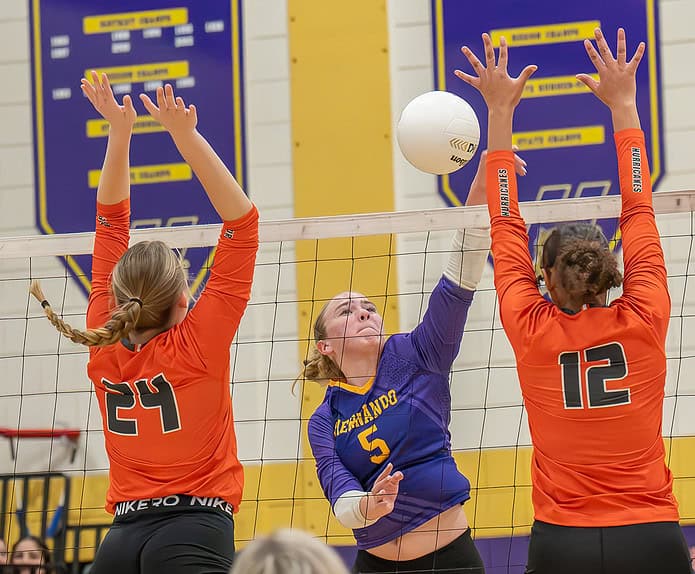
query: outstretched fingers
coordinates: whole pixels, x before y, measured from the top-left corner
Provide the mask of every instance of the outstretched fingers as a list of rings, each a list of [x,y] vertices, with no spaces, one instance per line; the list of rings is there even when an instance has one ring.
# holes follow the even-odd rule
[[[96,102],[96,91],[94,87],[86,78],[82,78],[81,83],[81,89],[85,95],[94,106]]]
[[[487,69],[494,69],[496,66],[494,49],[492,41],[490,37],[487,33],[483,33],[482,36],[484,47],[485,56]]]
[[[597,90],[599,86],[599,82],[597,82],[594,78],[587,74],[577,74],[575,77],[585,85],[593,92]]]
[[[147,94],[141,93],[139,96],[145,108],[148,112],[152,116],[156,118],[159,114],[159,109]]]
[[[646,48],[645,42],[640,42],[636,51],[632,58],[628,64],[629,69],[634,72],[639,65],[644,55]]]
[[[515,165],[515,170],[518,175],[523,176],[527,175],[527,163],[519,156],[516,154],[514,155]],[[515,151],[519,148],[517,146],[513,146],[513,150]]]
[[[131,96],[126,94],[123,98],[123,105],[126,111],[129,112],[136,113]]]
[[[498,67],[507,72],[508,58],[508,45],[505,37],[501,35],[500,41],[499,54]]]
[[[167,83],[165,86],[164,91],[166,103],[166,108],[173,109],[177,108],[172,85]]]
[[[193,118],[193,120],[197,125],[197,110],[195,106],[196,105],[191,104],[188,108],[188,115]]]
[[[610,62],[615,62],[612,52],[600,28],[596,28],[594,31],[594,34],[601,57],[606,65]]]
[[[106,97],[113,97],[113,92],[111,87],[110,82],[106,73],[102,73],[101,76],[101,85],[103,90]]]
[[[453,72],[457,77],[473,87],[477,88],[480,84],[480,77],[472,76],[463,72],[457,69]]]
[[[527,65],[522,71],[519,78],[524,85],[532,75],[537,71],[538,67],[535,65]]]
[[[156,90],[155,97],[156,97],[157,105],[160,110],[166,110],[168,106],[166,100],[163,87],[159,86]]]
[[[482,76],[486,69],[476,55],[472,52],[468,46],[463,46],[461,49],[462,52],[467,59],[471,65],[473,69],[478,76]]]
[[[619,65],[626,65],[626,39],[625,32],[623,28],[619,28],[617,32],[617,61]]]
[[[586,39],[584,42],[584,46],[587,53],[595,68],[599,72],[606,67],[605,63],[594,46],[590,40]]]

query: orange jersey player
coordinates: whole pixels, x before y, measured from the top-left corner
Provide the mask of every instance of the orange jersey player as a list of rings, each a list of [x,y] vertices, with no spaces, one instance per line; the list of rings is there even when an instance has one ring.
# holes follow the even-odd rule
[[[122,106],[115,101],[107,76],[92,73],[91,82],[83,78],[82,89],[95,108],[110,124],[107,150],[97,193],[97,216],[92,271],[92,287],[87,312],[87,330],[72,329],[55,314],[36,282],[31,289],[58,330],[73,341],[90,347],[88,372],[99,400],[111,478],[105,507],[116,517],[95,558],[94,570],[102,574],[136,574],[148,572],[191,573],[203,571],[227,574],[234,556],[234,513],[238,508],[243,490],[243,470],[238,459],[229,386],[229,348],[249,299],[258,243],[258,213],[210,145],[196,130],[197,111],[175,96],[170,85],[157,89],[157,105],[144,94],[140,96],[148,112],[169,132],[183,158],[190,165],[224,223],[207,285],[190,313],[186,273],[178,256],[161,241],[143,241],[128,248],[130,220],[129,147],[136,113],[129,95],[124,97]]]
[[[484,34],[485,67],[467,47],[462,50],[478,75],[471,76],[457,70],[458,76],[481,92],[489,108],[488,198],[496,285],[502,323],[513,348],[534,447],[531,472],[535,515],[526,573],[533,574],[601,572],[605,574],[639,573],[684,574],[691,572],[687,548],[679,524],[678,506],[672,492],[672,476],[666,465],[661,428],[666,368],[665,341],[670,312],[666,270],[652,206],[652,193],[645,144],[636,105],[636,71],[645,49],[642,42],[631,60],[627,61],[625,33],[619,29],[617,57],[613,55],[600,30],[595,32],[599,52],[588,39],[584,45],[599,74],[599,82],[582,73],[577,77],[611,109],[618,155],[622,212],[620,222],[624,252],[624,286],[622,296],[607,306],[607,291],[623,282],[617,263],[600,228],[590,224],[562,225],[553,230],[543,246],[541,266],[552,304],[540,296],[528,250],[528,235],[519,211],[512,147],[512,119],[526,82],[536,67],[527,66],[517,79],[507,73],[508,48],[502,38],[497,62],[489,35]]]

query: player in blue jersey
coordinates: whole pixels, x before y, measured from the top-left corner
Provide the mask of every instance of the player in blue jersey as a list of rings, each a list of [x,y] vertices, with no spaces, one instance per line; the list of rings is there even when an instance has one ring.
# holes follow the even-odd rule
[[[324,400],[310,418],[308,432],[321,486],[338,520],[353,531],[359,548],[353,572],[439,572],[476,574],[484,572],[483,562],[472,540],[462,504],[470,498],[470,481],[460,473],[452,456],[449,431],[450,411],[449,371],[459,351],[468,311],[487,259],[490,239],[488,230],[457,231],[450,258],[443,275],[431,294],[428,309],[421,323],[411,333],[397,334],[386,340],[376,306],[360,293],[348,292],[335,296],[322,310],[314,325],[315,348],[305,363],[304,377],[328,384]],[[467,206],[485,204],[484,155],[466,202]],[[517,169],[523,176],[525,164],[517,157]]]

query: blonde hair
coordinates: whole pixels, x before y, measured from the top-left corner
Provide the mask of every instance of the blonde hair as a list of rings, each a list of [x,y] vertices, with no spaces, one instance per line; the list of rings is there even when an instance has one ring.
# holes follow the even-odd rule
[[[258,539],[249,544],[237,557],[230,574],[348,574],[348,570],[342,560],[335,551],[317,539],[304,532],[297,530],[283,529],[269,536]]]
[[[312,347],[309,351],[307,358],[303,362],[303,370],[293,383],[293,390],[299,380],[311,380],[322,384],[326,384],[331,380],[347,382],[347,378],[337,364],[329,357],[320,353],[316,345],[320,341],[326,338],[325,321],[325,315],[330,301],[323,306],[313,325],[314,339]]]
[[[155,328],[165,328],[169,322],[174,305],[183,292],[189,295],[186,274],[179,258],[166,244],[160,241],[144,241],[131,246],[115,265],[111,277],[111,288],[114,296],[115,306],[110,318],[103,327],[83,330],[79,330],[72,327],[56,314],[47,300],[37,280],[32,281],[30,292],[41,304],[47,317],[57,330],[73,342],[89,346],[107,346],[117,342],[132,332]]]

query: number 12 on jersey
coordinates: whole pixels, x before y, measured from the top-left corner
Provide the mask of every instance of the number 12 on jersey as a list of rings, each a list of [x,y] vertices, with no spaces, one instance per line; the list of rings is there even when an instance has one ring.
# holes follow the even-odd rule
[[[628,373],[628,366],[623,347],[620,343],[615,342],[587,349],[582,352],[577,351],[560,353],[558,361],[562,368],[562,384],[565,409],[580,409],[584,408],[581,384],[582,379],[581,358],[583,352],[584,362],[594,362],[605,361],[607,364],[587,366],[585,372],[586,395],[588,403],[588,408],[600,408],[624,405],[631,402],[629,389],[606,390],[606,381],[617,381],[625,378]]]

